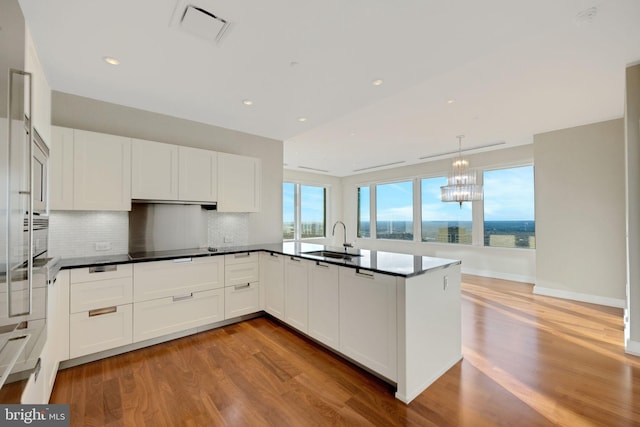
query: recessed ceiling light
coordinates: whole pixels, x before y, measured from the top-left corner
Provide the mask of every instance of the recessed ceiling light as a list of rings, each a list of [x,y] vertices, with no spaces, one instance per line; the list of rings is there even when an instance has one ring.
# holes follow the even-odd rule
[[[305,117],[298,117],[297,121],[298,120],[300,122],[306,122],[307,120],[307,118]]]
[[[120,65],[120,60],[117,60],[119,59],[112,57],[107,56],[103,57],[103,59],[105,62],[111,65]]]
[[[241,102],[246,106],[250,106],[253,105],[253,101],[249,99],[246,99]]]
[[[457,101],[454,99],[449,99],[448,101],[447,99],[447,104],[449,104],[450,105],[455,103]]]
[[[372,83],[373,86],[381,86],[383,84],[383,80],[379,79],[375,79],[377,80],[373,80]]]

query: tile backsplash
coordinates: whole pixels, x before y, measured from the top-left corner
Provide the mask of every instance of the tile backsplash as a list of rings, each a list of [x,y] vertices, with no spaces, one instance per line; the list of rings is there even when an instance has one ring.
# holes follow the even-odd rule
[[[129,216],[127,212],[93,211],[51,211],[50,216],[49,243],[49,255],[66,258],[120,254],[128,253],[129,223]],[[249,213],[221,213],[214,211],[207,212],[208,245],[215,247],[240,246],[248,244]]]
[[[50,256],[67,257],[75,257],[119,254],[128,253],[128,212],[94,211],[51,211],[50,215],[49,232],[49,252]],[[102,246],[106,250],[96,250],[97,246]]]

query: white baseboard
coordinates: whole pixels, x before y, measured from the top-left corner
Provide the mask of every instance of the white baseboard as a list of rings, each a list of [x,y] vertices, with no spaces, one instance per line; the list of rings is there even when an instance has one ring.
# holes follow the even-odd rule
[[[533,289],[534,294],[554,297],[559,298],[607,306],[619,308],[626,308],[626,300],[581,293],[542,287],[536,284]]]
[[[640,356],[640,342],[637,341],[627,340],[625,344],[625,352],[632,355],[636,356]]]
[[[484,277],[493,278],[531,284],[531,283],[535,283],[535,277],[531,277],[527,276],[508,273],[496,272],[492,271],[480,270],[469,268],[465,268],[463,265],[461,272],[464,274],[474,275]]]

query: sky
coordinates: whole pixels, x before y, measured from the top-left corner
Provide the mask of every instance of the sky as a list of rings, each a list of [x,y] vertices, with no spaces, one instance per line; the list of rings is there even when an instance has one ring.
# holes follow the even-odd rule
[[[511,220],[534,220],[533,166],[484,171],[484,215],[486,221]],[[445,203],[440,201],[440,187],[446,184],[446,177],[422,179],[422,221],[472,221],[471,202],[464,202],[461,209],[457,203]],[[377,219],[383,221],[411,221],[413,217],[412,196],[413,181],[407,181],[396,183],[382,184],[376,185],[377,207]],[[323,192],[321,187],[302,186],[302,221],[322,221]],[[286,182],[283,186],[283,222],[294,222],[294,184]],[[370,196],[368,191],[360,191],[361,221],[369,221]]]

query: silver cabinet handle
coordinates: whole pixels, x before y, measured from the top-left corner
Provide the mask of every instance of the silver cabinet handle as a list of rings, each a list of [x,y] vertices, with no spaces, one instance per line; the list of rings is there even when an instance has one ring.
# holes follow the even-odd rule
[[[330,267],[328,264],[324,264],[319,261],[317,261],[315,262],[316,266],[326,268],[330,268]]]
[[[109,307],[91,310],[88,312],[88,316],[91,317],[99,316],[113,313],[117,312],[117,306],[111,306],[113,307]]]
[[[271,252],[270,255],[271,257],[278,258],[279,256],[278,254]]]
[[[301,262],[301,260],[292,256],[290,258],[291,261],[300,262]]]
[[[194,260],[191,258],[178,258],[173,260],[173,263],[190,263]]]
[[[239,254],[234,254],[234,258],[243,258],[250,257],[251,255],[251,253],[249,252],[245,253]]]
[[[105,266],[99,266],[89,267],[89,272],[90,274],[97,273],[110,272],[117,271],[117,265],[107,265]]]
[[[246,283],[246,284],[239,285],[235,285],[234,288],[236,290],[246,289],[250,287],[250,283]]]
[[[191,299],[194,297],[192,292],[190,294],[182,296],[173,296],[173,302],[177,302],[185,300]]]
[[[359,277],[370,279],[374,279],[374,275],[373,273],[361,272],[360,270],[356,269],[355,275]]]

